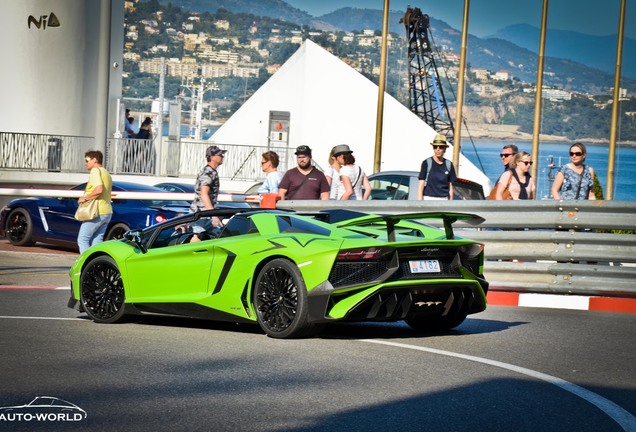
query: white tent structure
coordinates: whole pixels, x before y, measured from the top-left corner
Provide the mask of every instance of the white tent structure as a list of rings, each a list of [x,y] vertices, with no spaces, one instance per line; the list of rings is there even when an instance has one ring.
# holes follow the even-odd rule
[[[306,40],[302,45],[272,77],[247,100],[235,114],[212,135],[210,139],[220,145],[240,144],[266,147],[269,142],[270,111],[289,112],[289,149],[305,144],[312,148],[314,159],[320,167],[326,168],[330,149],[336,144],[348,144],[354,152],[356,163],[363,167],[370,175],[373,171],[374,163],[378,86],[345,63],[310,40]],[[436,132],[422,120],[390,95],[385,94],[381,157],[381,171],[396,170],[410,170],[419,171],[422,161],[433,154],[431,143]],[[491,183],[487,176],[462,155],[460,159],[459,176],[483,184],[486,195],[491,188]],[[446,157],[452,160],[452,147],[448,147]],[[291,158],[289,162],[291,167],[295,166],[295,159]]]

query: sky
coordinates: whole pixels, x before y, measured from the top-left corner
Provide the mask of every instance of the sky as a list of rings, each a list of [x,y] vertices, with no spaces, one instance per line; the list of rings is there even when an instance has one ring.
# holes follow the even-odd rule
[[[620,0],[548,0],[548,29],[568,30],[593,35],[614,35],[618,33]],[[540,28],[544,0],[471,0],[470,5],[468,33],[480,37],[492,35],[498,30],[509,25],[524,23]],[[433,2],[420,0],[389,0],[390,11],[406,11],[407,5],[420,8],[422,12],[447,23],[458,30],[462,29],[464,0],[438,0]],[[284,0],[289,4],[314,16],[319,16],[344,7],[353,7],[383,10],[385,0]],[[636,39],[636,3],[626,5],[626,12],[624,32],[626,37]]]

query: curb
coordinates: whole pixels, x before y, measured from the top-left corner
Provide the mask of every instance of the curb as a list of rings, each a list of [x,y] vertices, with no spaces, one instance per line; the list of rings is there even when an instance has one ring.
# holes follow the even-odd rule
[[[621,298],[567,295],[545,294],[522,293],[498,291],[489,291],[487,295],[488,306],[503,306],[526,307],[561,309],[582,310],[627,313],[631,313],[636,314],[636,299],[628,298]],[[0,285],[0,291],[5,290],[70,290],[69,286],[28,286]]]
[[[636,299],[607,297],[565,295],[524,293],[496,291],[489,291],[487,295],[488,306],[507,306],[530,307],[582,310],[611,312],[630,313],[636,314]]]

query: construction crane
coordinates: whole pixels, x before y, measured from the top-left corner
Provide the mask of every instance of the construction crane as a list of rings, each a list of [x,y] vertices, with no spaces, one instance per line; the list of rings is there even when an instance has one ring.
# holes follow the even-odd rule
[[[400,19],[400,23],[404,23],[407,35],[408,45],[408,69],[410,110],[422,119],[437,132],[446,135],[448,143],[453,144],[454,128],[448,108],[441,83],[435,58],[436,52],[431,44],[432,38],[430,34],[430,18],[418,8],[408,7],[404,17]]]

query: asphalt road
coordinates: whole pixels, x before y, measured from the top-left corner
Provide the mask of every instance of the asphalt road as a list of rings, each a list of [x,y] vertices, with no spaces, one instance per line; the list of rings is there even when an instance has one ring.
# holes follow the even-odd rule
[[[272,340],[252,326],[150,316],[134,323],[99,326],[65,305],[71,293],[66,289],[37,289],[69,286],[65,274],[76,253],[46,250],[45,254],[0,250],[0,338],[2,361],[0,373],[0,407],[26,404],[39,395],[64,399],[86,411],[87,418],[79,421],[57,420],[41,424],[30,421],[10,421],[0,413],[0,430],[140,431],[468,431],[481,430],[498,431],[636,431],[636,374],[632,371],[636,352],[636,316],[632,314],[494,306],[472,317],[454,331],[435,335],[418,335],[402,324],[337,325],[328,327],[320,337],[300,340]]]
[[[0,239],[0,289],[4,286],[49,286],[58,287],[69,286],[69,279],[68,272],[72,264],[78,256],[77,252],[52,246],[22,247],[13,246],[5,239]]]

